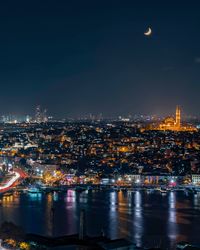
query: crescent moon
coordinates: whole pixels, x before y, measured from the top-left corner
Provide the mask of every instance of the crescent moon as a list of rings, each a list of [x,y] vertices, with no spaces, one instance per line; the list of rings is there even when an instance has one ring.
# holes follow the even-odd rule
[[[152,34],[152,30],[149,26],[148,30],[143,34],[146,36],[150,36]]]

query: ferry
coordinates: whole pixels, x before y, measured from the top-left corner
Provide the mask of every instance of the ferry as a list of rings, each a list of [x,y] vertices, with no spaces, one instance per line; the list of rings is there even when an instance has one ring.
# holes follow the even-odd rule
[[[145,189],[146,193],[150,194],[148,193],[153,193],[154,191],[154,189],[152,188],[147,188]]]
[[[162,194],[166,194],[167,192],[167,190],[166,189],[162,189],[161,187],[160,191]]]
[[[167,193],[167,190],[164,188],[156,188],[156,190],[163,194]]]

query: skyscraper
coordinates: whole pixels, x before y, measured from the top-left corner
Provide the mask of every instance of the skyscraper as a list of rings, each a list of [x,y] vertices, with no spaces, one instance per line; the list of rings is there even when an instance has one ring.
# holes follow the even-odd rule
[[[35,122],[40,123],[49,121],[48,120],[47,113],[47,109],[45,109],[42,111],[40,106],[39,104],[36,108],[35,115]]]
[[[41,123],[42,122],[41,119],[41,109],[39,104],[36,108],[35,116],[35,120],[37,123]]]

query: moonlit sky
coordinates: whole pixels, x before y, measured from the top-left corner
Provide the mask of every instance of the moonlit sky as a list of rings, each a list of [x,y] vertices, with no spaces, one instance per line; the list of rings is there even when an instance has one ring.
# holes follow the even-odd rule
[[[0,114],[11,113],[25,114],[34,112],[35,106],[39,104],[48,109],[48,113],[58,117],[77,116],[91,113],[96,114],[101,113],[106,116],[113,115],[142,113],[149,114],[163,114],[174,112],[176,103],[181,105],[186,113],[200,115],[200,1],[181,1],[177,0],[169,1],[141,1],[93,0],[53,1],[49,0],[43,1],[1,1],[0,10]],[[148,28],[152,28],[153,33],[151,37],[147,37],[143,34]]]

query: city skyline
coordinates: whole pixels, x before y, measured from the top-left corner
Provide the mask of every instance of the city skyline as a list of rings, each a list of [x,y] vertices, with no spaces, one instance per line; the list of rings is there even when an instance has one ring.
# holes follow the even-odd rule
[[[168,119],[172,119],[175,121],[177,118],[177,109],[175,117],[172,113],[155,114],[151,114],[143,113],[145,114],[136,113],[109,115],[105,116],[105,115],[101,113],[95,114],[94,113],[82,114],[78,116],[64,116],[60,117],[56,116],[52,116],[51,111],[45,108],[47,107],[42,107],[38,104],[33,111],[28,114],[18,114],[14,113],[2,114],[0,117],[0,122],[9,123],[17,123],[26,122],[28,123],[33,122],[39,123],[53,121],[61,121],[74,120],[74,121],[83,119],[100,121],[107,120],[120,120],[125,122],[128,121],[151,121],[149,120],[155,121],[159,121],[165,118]],[[193,115],[189,114],[186,114],[182,108],[179,105],[175,106],[179,108],[179,113],[181,109],[181,111],[183,120],[196,120],[196,122],[199,122],[200,116]]]
[[[200,35],[198,31],[200,22],[200,1],[147,1],[119,0],[99,1],[89,0],[63,1],[59,0],[37,1],[0,1],[0,193],[0,250],[57,250],[61,249],[82,250],[91,249],[95,250],[200,249],[200,240],[198,236],[200,229],[200,92]]]
[[[91,113],[95,114],[102,113],[106,116],[125,114],[164,114],[171,113],[176,104],[183,106],[186,113],[200,116],[199,109],[200,102],[198,96],[200,89],[198,82],[200,81],[199,69],[200,55],[199,47],[200,39],[198,32],[199,15],[198,11],[200,4],[194,1],[180,4],[176,2],[160,3],[147,3],[143,0],[139,3],[114,1],[97,3],[92,1],[73,3],[48,1],[48,5],[38,1],[32,3],[23,1],[19,3],[12,1],[11,6],[6,3],[1,3],[0,35],[1,71],[0,114],[8,113],[29,114],[38,103],[50,110],[52,115],[57,117],[78,116]],[[144,33],[151,27],[151,35],[147,37]]]

